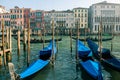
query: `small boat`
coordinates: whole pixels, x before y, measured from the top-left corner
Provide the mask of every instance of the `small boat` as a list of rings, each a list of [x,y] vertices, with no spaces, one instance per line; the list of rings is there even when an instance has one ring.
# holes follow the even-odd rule
[[[87,60],[87,59],[92,57],[92,51],[87,47],[79,40],[78,39],[77,46],[78,50],[78,54],[79,58],[83,60]]]
[[[100,64],[97,62],[90,60],[86,60],[88,61],[80,62],[80,64],[84,70],[85,70],[88,75],[90,75],[93,80],[103,80],[101,69]]]
[[[110,54],[110,50],[105,48],[102,48],[101,52],[102,50],[101,54],[102,52],[102,56],[101,59],[102,63],[106,65],[112,69],[114,69],[118,71],[120,71],[120,61],[112,55]],[[92,51],[95,57],[100,60],[100,56],[99,51],[99,49],[98,51],[99,47],[96,43],[89,39],[87,39],[87,42],[89,47]]]
[[[40,50],[39,54],[39,58],[43,60],[46,60],[50,58],[52,54],[52,44],[54,47],[54,53],[58,52],[57,51],[55,42],[54,40],[54,45],[52,39],[47,47],[46,47],[42,50]]]
[[[47,43],[48,43],[52,40],[50,39],[43,40],[42,38],[40,39],[38,39],[32,38],[34,39],[30,39],[30,43],[44,43],[42,42]],[[59,39],[55,39],[55,41],[61,41],[63,39],[61,38],[57,38]],[[19,40],[22,42],[25,40],[21,39]],[[15,37],[13,38],[17,40],[17,37]]]
[[[91,38],[89,37],[85,39],[83,38],[78,39],[81,41],[86,41],[84,40],[89,39],[93,41],[99,41],[98,38],[94,37],[96,38]],[[109,38],[103,38],[102,41],[109,41],[113,39],[113,37]],[[73,36],[72,39],[76,40],[75,36],[74,38]]]
[[[42,42],[47,43],[51,41],[51,39],[45,39],[47,40],[39,39],[32,39],[31,38],[30,43],[44,43]],[[59,39],[55,39],[55,41],[61,41],[63,39],[61,38],[57,38]]]
[[[37,60],[33,63],[23,72],[19,75],[21,80],[22,79],[23,79],[28,77],[34,74],[42,69],[49,64],[50,60],[48,59],[51,57],[52,53],[52,44],[54,46],[53,51],[54,49],[54,55],[57,51],[56,46],[56,44],[54,40],[52,42],[52,39],[47,47],[46,47],[42,50],[40,50],[39,54],[39,58],[41,58]]]
[[[95,80],[103,80],[102,74],[101,71],[101,67],[99,63],[100,62],[95,62],[92,58],[92,51],[87,47],[86,47],[79,39],[77,43],[79,43],[77,45],[79,58],[83,61],[80,62],[80,64],[84,70],[85,70],[88,75],[89,73],[89,77],[90,75],[92,79]]]
[[[34,74],[42,69],[49,64],[50,60],[45,60],[39,59],[37,60],[28,67],[25,71],[20,74],[19,75],[20,79],[23,79],[28,77]]]
[[[14,68],[14,67],[13,63],[9,63],[8,66],[9,64],[9,71],[11,75],[12,78],[14,74],[15,75],[15,79],[19,80],[20,79],[25,79],[30,77],[36,73],[41,70],[46,66],[48,65],[50,61],[50,56],[51,58],[52,54],[56,54],[57,51],[56,46],[55,40],[51,40],[51,41],[47,47],[46,47],[42,50],[40,50],[40,54],[39,55],[40,58],[35,61],[24,71],[20,74],[15,73]],[[53,49],[52,47],[53,44]]]

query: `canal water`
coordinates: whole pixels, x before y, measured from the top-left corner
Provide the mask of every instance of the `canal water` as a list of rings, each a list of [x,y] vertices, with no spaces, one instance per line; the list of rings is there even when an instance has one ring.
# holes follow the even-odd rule
[[[62,41],[59,41],[58,44],[58,54],[57,52],[56,57],[54,67],[50,64],[44,68],[44,69],[40,71],[33,76],[32,76],[31,80],[93,80],[80,68],[76,68],[75,51],[75,40],[72,40],[73,44],[72,47],[73,49],[71,54],[70,49],[70,37],[68,36],[62,36]],[[26,54],[27,56],[26,52],[23,52],[23,46],[21,42],[21,45],[20,56],[18,59],[17,52],[17,42],[13,37],[12,42],[12,48],[13,46],[12,53],[12,61],[14,65],[16,73],[18,73],[18,74],[25,70],[27,67]],[[107,67],[103,67],[102,65],[102,71],[104,79],[105,80],[120,80],[120,72],[113,70]],[[40,43],[36,43],[38,44],[31,44],[31,56],[30,54],[31,61],[30,61],[31,63],[38,59],[38,53],[42,48],[42,44]],[[113,50],[112,54],[118,58],[119,60],[120,58],[120,40],[119,36],[115,36],[113,42]],[[7,67],[7,70],[4,69],[4,67],[3,65],[0,69],[0,80],[10,80],[10,76]],[[108,42],[103,42],[103,47],[107,47],[107,48],[111,49],[111,41],[106,41]],[[49,43],[45,43],[46,46]],[[51,37],[46,37],[49,38]]]

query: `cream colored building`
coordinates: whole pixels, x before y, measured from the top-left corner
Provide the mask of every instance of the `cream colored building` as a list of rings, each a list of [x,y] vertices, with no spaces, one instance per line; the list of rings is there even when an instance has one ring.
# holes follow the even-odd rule
[[[79,24],[80,28],[88,28],[88,8],[84,8],[78,7],[79,8],[75,8],[73,9],[75,20],[75,22],[79,21]]]
[[[105,1],[103,2],[97,3],[92,5],[91,7],[90,5],[89,12],[89,25],[91,29],[91,30],[93,33],[97,33],[98,31],[99,26],[100,28],[100,22],[102,22],[102,31],[105,33],[112,33],[114,31],[116,33],[120,33],[120,4],[112,3],[108,3]]]

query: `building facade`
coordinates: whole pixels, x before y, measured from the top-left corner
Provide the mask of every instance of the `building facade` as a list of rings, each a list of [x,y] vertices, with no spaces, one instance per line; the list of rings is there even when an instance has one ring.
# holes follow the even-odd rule
[[[57,11],[54,10],[50,11],[46,11],[44,14],[45,27],[48,29],[51,29],[52,28],[51,23],[52,25],[52,20],[54,20],[54,27],[58,29],[63,29],[74,28],[75,27],[74,22],[75,22],[74,18],[74,14],[73,11],[68,10],[64,11]]]
[[[8,11],[4,9],[6,8],[5,7],[1,5],[0,6],[0,29],[2,29],[2,25],[1,27],[2,23],[2,18],[4,20],[5,28],[9,26],[10,26],[10,15]]]
[[[30,17],[30,13],[31,9],[29,8],[20,8],[16,6],[14,7],[16,8],[10,9],[10,15],[11,15],[10,19],[11,23],[11,27],[14,29],[22,29],[27,27],[27,24]]]
[[[111,3],[107,3],[106,1],[103,2],[97,3],[92,5],[91,7],[90,5],[89,12],[89,24],[91,31],[91,32],[96,33],[98,33],[98,30],[100,26],[100,22],[102,26],[102,31],[105,33],[112,33],[110,32],[120,33],[120,4]]]
[[[0,25],[3,25],[2,24],[2,18],[4,22],[3,21],[4,25],[4,28],[10,27],[10,16],[12,16],[8,13],[4,13],[0,14]],[[2,26],[0,28],[1,30],[2,28]]]
[[[88,28],[88,8],[84,8],[78,7],[79,8],[75,8],[73,9],[75,20],[76,23],[78,20],[79,24],[78,26],[81,28]]]

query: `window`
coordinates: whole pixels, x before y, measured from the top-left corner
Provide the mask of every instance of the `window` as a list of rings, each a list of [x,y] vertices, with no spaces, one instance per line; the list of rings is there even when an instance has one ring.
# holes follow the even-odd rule
[[[83,27],[83,24],[81,24],[81,27]]]
[[[83,14],[81,14],[81,17],[83,17]]]
[[[17,13],[19,13],[19,10],[17,10]]]
[[[80,17],[80,14],[78,14],[78,17]]]
[[[20,13],[22,13],[22,10],[20,10]]]
[[[97,25],[95,25],[95,29],[93,30],[97,31]]]
[[[22,18],[22,15],[20,15],[20,18]]]
[[[12,13],[12,9],[10,12]]]
[[[116,25],[116,31],[118,31],[118,25]]]
[[[85,14],[85,17],[87,17],[87,14]]]

